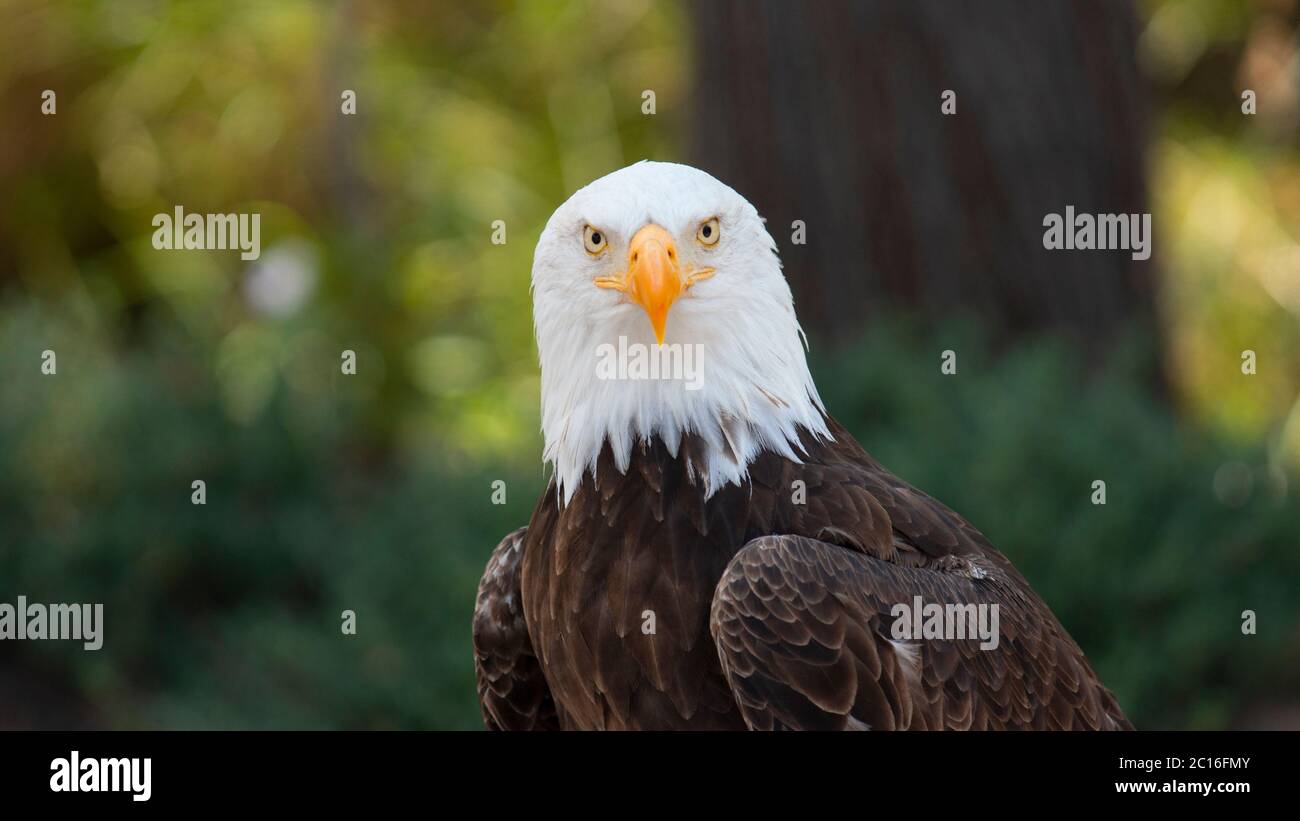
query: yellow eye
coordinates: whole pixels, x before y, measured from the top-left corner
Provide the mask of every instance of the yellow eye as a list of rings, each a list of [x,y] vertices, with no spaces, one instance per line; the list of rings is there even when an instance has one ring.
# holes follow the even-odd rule
[[[699,227],[697,234],[698,241],[704,245],[709,246],[715,245],[718,241],[720,237],[720,227],[718,218],[714,217],[702,223]]]
[[[603,232],[587,224],[584,229],[584,247],[589,254],[596,255],[600,254],[607,248],[608,244],[607,239]]]

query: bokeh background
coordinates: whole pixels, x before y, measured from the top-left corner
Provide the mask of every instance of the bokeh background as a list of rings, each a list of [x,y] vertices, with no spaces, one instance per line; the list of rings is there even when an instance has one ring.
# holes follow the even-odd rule
[[[76,642],[0,643],[0,726],[76,728],[477,728],[469,632],[475,587],[488,553],[505,532],[526,522],[543,482],[528,281],[533,242],[549,213],[581,184],[640,158],[692,161],[732,184],[770,218],[809,338],[815,375],[831,410],[885,464],[973,520],[1022,570],[1071,631],[1139,728],[1300,727],[1300,59],[1296,0],[1155,0],[1133,3],[753,2],[49,2],[0,0],[0,600],[104,602],[105,648],[85,653]],[[1141,264],[1121,252],[1043,252],[1041,218],[1069,204],[1090,212],[1153,212],[1154,256]],[[153,250],[151,218],[180,204],[189,212],[261,213],[263,256]],[[941,350],[959,351],[958,376],[939,375]],[[942,89],[957,91],[957,116],[938,114]],[[788,225],[804,219],[809,244],[791,246]],[[1090,504],[1092,480],[1108,482],[1107,505]],[[342,610],[357,612],[357,636],[340,634]],[[342,350],[357,351],[357,375],[340,374]],[[1258,613],[1258,635],[1241,635],[1244,609]],[[58,375],[40,374],[44,349],[57,353]],[[1257,351],[1258,374],[1241,373],[1242,350]],[[190,504],[193,480],[207,482],[207,505]],[[40,114],[43,90],[57,92],[57,114]],[[491,504],[493,480],[507,481],[507,504]],[[340,113],[343,90],[357,92],[357,114]],[[1241,113],[1243,89],[1257,93],[1257,114]],[[493,221],[506,221],[507,243],[490,243]]]

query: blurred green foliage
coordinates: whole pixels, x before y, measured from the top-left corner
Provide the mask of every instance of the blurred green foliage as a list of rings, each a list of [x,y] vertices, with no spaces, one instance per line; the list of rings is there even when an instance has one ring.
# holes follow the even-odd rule
[[[1242,2],[1238,0],[1148,0],[1138,56],[1153,91],[1158,115],[1151,142],[1150,185],[1162,277],[1161,301],[1165,356],[1179,402],[1190,415],[1241,443],[1267,439],[1275,455],[1300,467],[1300,250],[1300,23],[1300,5],[1293,0]],[[1242,350],[1254,350],[1261,362],[1254,391],[1236,391]],[[1242,97],[1249,92],[1253,109]]]
[[[61,351],[58,376],[33,378],[26,356],[4,358],[0,426],[0,531],[6,535],[0,570],[8,601],[21,592],[34,601],[104,602],[108,634],[103,651],[85,654],[77,643],[32,643],[3,648],[11,661],[42,672],[50,691],[73,695],[53,713],[108,727],[465,727],[477,724],[468,635],[474,593],[487,553],[501,536],[500,522],[527,520],[541,475],[511,481],[507,507],[491,507],[487,473],[408,472],[376,460],[357,433],[365,424],[365,407],[348,397],[334,356],[294,364],[316,372],[326,389],[314,396],[310,435],[303,433],[303,411],[279,367],[263,412],[242,423],[230,418],[208,355],[176,329],[157,329],[154,346],[105,358],[93,332],[50,315],[16,312],[0,337],[7,350],[25,351],[37,337]],[[342,635],[340,613],[357,613],[357,636]],[[191,505],[191,481],[206,482],[206,505]],[[24,724],[21,704],[8,721]]]
[[[63,352],[58,377],[41,377],[27,355],[4,358],[0,432],[0,527],[10,548],[0,552],[0,580],[33,600],[104,602],[108,636],[102,651],[88,654],[72,643],[30,643],[6,651],[43,675],[57,715],[109,727],[460,728],[478,726],[468,634],[475,587],[488,552],[507,531],[528,521],[543,475],[489,462],[452,472],[377,462],[356,440],[365,407],[349,399],[343,376],[316,398],[317,425],[309,441],[294,433],[301,411],[280,374],[263,413],[245,425],[230,420],[206,355],[178,333],[158,329],[158,344],[108,359],[92,355],[101,339],[56,316],[19,312],[0,337],[4,350],[26,352],[32,337],[51,339]],[[902,325],[871,329],[860,347],[817,362],[816,375],[831,409],[883,463],[973,520],[1023,571],[1072,632],[1139,727],[1223,727],[1251,704],[1284,698],[1300,687],[1299,507],[1285,488],[1299,479],[1270,468],[1261,449],[1235,449],[1178,423],[1143,391],[1122,362],[1079,389],[1080,359],[1046,339],[990,361],[975,323],[959,323],[941,337],[927,338]],[[935,350],[962,350],[957,376],[941,376]],[[207,506],[190,505],[190,482],[197,476],[207,481]],[[1240,615],[1247,608],[1258,612],[1259,635],[1242,636]],[[340,634],[340,612],[356,611],[358,635]],[[491,505],[491,481],[507,481],[507,505]],[[1107,481],[1107,504],[1091,504],[1093,480]],[[305,363],[323,374],[337,370],[332,356]]]
[[[680,10],[675,3],[580,2],[368,3],[239,0],[228,3],[17,3],[0,5],[0,183],[0,296],[69,305],[119,336],[138,333],[141,320],[161,313],[180,321],[188,338],[214,351],[222,364],[222,392],[228,411],[243,419],[256,414],[268,395],[260,351],[277,347],[355,349],[373,408],[367,432],[414,459],[521,455],[534,421],[538,381],[528,291],[533,245],[552,209],[581,184],[642,158],[676,159],[685,113],[685,41],[678,36]],[[247,265],[234,253],[158,252],[150,244],[152,217],[180,205],[192,213],[259,212],[263,259]],[[642,115],[642,92],[654,88],[662,114]],[[40,115],[42,90],[57,90],[57,115]],[[344,89],[356,92],[356,115],[341,113]],[[496,220],[507,224],[505,245],[489,242]]]

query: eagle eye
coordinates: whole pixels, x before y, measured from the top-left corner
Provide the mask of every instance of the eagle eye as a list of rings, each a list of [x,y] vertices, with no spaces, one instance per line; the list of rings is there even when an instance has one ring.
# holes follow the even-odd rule
[[[583,238],[585,250],[592,255],[597,255],[603,252],[608,246],[608,242],[605,234],[592,226],[588,225],[584,227]]]
[[[717,217],[714,217],[701,223],[697,231],[697,238],[700,243],[706,246],[712,246],[716,244],[720,237],[720,225]]]

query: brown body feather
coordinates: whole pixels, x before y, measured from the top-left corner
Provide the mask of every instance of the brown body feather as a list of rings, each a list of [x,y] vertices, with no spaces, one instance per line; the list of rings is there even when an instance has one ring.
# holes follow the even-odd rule
[[[884,470],[832,419],[833,442],[803,438],[807,456],[800,464],[767,452],[750,464],[748,482],[723,488],[706,500],[689,467],[699,442],[686,438],[676,458],[658,441],[635,449],[628,471],[618,472],[608,448],[567,505],[560,507],[553,485],[544,493],[527,528],[510,534],[494,552],[480,587],[473,628],[478,686],[486,724],[494,729],[1001,729],[1125,729],[1129,724],[1072,639],[1015,568],[959,515]],[[1000,610],[1001,641],[996,649],[980,650],[978,639],[891,641],[892,608],[917,596],[937,604],[997,603]],[[802,480],[807,498],[798,499],[795,481]]]

